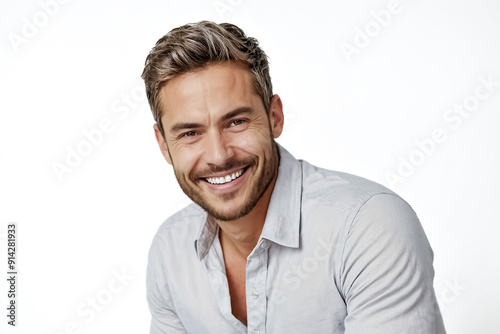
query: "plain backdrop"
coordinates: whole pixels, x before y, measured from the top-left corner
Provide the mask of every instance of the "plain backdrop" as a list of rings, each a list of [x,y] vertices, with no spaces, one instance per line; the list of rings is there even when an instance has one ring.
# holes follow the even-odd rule
[[[285,131],[278,141],[295,156],[322,167],[356,174],[386,185],[408,201],[419,216],[435,253],[435,287],[448,333],[500,333],[499,215],[500,157],[500,3],[494,0],[306,1],[222,0],[218,1],[122,0],[97,1],[57,0],[24,1],[2,0],[0,7],[0,265],[2,278],[7,275],[6,227],[9,222],[18,223],[17,258],[18,272],[17,327],[7,326],[7,281],[0,279],[0,332],[29,334],[92,333],[148,333],[150,316],[145,298],[145,271],[150,243],[159,225],[170,215],[189,203],[177,184],[172,171],[159,152],[153,133],[153,119],[146,101],[140,76],[146,55],[158,39],[174,27],[201,20],[235,23],[258,40],[270,59],[274,91],[282,97],[285,113]]]

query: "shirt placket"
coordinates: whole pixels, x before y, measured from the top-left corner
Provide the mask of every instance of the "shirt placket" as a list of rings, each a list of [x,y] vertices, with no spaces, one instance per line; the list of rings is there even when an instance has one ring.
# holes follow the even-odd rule
[[[248,333],[255,334],[263,334],[267,331],[265,327],[266,321],[267,300],[266,291],[267,269],[268,257],[268,248],[269,242],[265,240],[261,240],[255,250],[250,255],[247,260],[246,273],[247,325]]]

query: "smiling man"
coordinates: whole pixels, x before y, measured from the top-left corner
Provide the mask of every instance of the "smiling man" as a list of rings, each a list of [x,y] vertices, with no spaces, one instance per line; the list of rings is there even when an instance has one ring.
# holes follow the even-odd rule
[[[380,185],[352,175],[318,168],[295,158],[274,140],[282,134],[284,120],[282,103],[278,95],[273,95],[267,58],[255,39],[248,37],[237,26],[204,21],[175,28],[159,40],[148,56],[143,74],[149,102],[156,122],[154,130],[161,152],[173,169],[179,185],[194,203],[167,219],[157,232],[150,250],[147,277],[147,297],[152,316],[151,333],[445,333],[433,287],[433,254],[417,217],[409,205],[394,193]]]

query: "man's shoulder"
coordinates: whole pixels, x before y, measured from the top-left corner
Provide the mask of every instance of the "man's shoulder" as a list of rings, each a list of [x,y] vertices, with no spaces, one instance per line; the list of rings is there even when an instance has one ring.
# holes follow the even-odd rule
[[[206,212],[196,204],[192,203],[191,204],[180,210],[175,213],[166,219],[160,226],[156,234],[157,236],[162,237],[172,236],[175,231],[175,235],[179,236],[185,233],[191,234],[198,231],[202,223],[204,223],[206,216]]]
[[[303,196],[310,199],[317,200],[325,204],[351,206],[356,204],[361,205],[373,196],[381,194],[387,194],[400,197],[389,189],[380,184],[362,177],[348,173],[327,169],[315,166],[305,161],[302,161],[303,175]]]

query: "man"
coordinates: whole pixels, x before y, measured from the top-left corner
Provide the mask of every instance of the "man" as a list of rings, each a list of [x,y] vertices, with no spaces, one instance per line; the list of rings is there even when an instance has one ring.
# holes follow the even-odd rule
[[[321,169],[296,159],[274,140],[281,135],[284,122],[282,103],[278,95],[273,95],[267,58],[255,39],[248,37],[237,26],[203,21],[176,28],[159,40],[148,56],[143,74],[148,98],[156,122],[154,130],[161,152],[173,169],[180,187],[195,203],[172,216],[160,227],[150,249],[147,277],[147,297],[152,316],[151,333],[445,333],[433,288],[433,254],[418,219],[410,206],[394,193],[380,185],[352,175]]]

